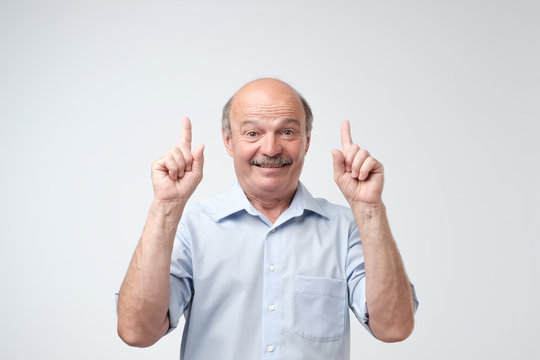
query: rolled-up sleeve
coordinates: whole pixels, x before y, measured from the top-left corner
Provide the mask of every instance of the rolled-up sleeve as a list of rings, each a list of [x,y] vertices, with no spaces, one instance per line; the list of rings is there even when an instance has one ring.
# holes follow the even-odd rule
[[[358,230],[356,226],[352,226],[349,232],[349,236],[346,265],[346,269],[349,299],[349,306],[362,325],[371,333],[368,323],[368,313],[366,295],[366,284],[364,260],[362,245]]]
[[[170,282],[170,288],[169,317],[170,325],[169,332],[178,326],[180,318],[189,306],[193,292],[193,273],[190,241],[187,230],[184,225],[180,223],[175,239],[171,259]]]
[[[348,256],[346,264],[346,269],[349,294],[349,305],[356,317],[365,328],[373,335],[373,334],[368,324],[369,318],[369,314],[367,305],[366,290],[366,283],[364,259],[360,236],[356,227],[352,227],[354,228],[350,231],[348,247]],[[410,283],[414,304],[414,311],[416,312],[419,304],[414,285]]]

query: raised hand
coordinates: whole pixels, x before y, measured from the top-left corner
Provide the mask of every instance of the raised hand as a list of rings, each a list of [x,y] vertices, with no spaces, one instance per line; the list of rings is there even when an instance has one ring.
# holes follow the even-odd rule
[[[164,201],[179,200],[187,201],[194,191],[202,179],[204,158],[203,153],[204,145],[198,145],[192,152],[191,147],[192,134],[191,123],[188,117],[184,117],[182,121],[182,132],[180,142],[169,150],[160,158],[152,163],[152,179],[155,199]]]
[[[353,143],[350,131],[350,125],[349,121],[343,121],[341,128],[341,133],[342,151],[336,149],[332,150],[334,169],[334,179],[340,189],[347,200],[351,205],[356,204],[377,204],[381,202],[381,198],[384,180],[384,172],[383,165],[371,156],[368,151]]]

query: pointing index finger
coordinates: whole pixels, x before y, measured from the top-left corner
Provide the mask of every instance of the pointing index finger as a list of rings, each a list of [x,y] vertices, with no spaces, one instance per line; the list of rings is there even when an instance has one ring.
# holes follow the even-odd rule
[[[182,132],[180,142],[189,146],[191,146],[192,136],[192,132],[190,119],[188,117],[184,117],[182,121]]]
[[[342,147],[345,148],[353,144],[350,129],[350,122],[347,120],[342,123],[341,130],[341,139]]]

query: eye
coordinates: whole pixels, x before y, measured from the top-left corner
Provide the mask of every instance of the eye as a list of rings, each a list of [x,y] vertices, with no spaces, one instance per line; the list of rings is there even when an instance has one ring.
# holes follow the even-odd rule
[[[289,136],[294,134],[294,131],[290,129],[287,129],[283,131],[284,136],[285,135],[288,135]]]
[[[257,133],[254,131],[250,131],[245,134],[249,137],[253,137],[257,136]]]

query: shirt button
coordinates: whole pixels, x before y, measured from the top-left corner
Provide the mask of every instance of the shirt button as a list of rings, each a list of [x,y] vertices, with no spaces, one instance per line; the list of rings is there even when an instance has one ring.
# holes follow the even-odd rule
[[[266,352],[272,352],[274,351],[274,347],[272,345],[268,345],[266,350],[268,351]]]
[[[268,307],[268,310],[273,311],[275,310],[275,306],[272,304],[271,303]]]
[[[274,264],[272,264],[269,266],[269,270],[273,272],[274,270],[275,272],[276,268]]]
[[[276,229],[275,228],[270,231],[273,233],[275,233]]]

